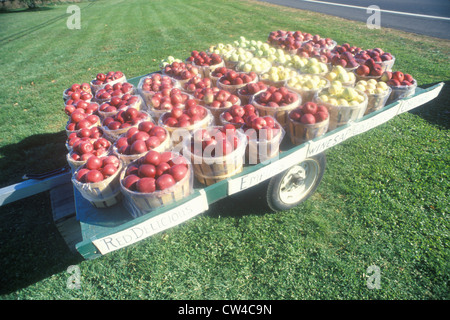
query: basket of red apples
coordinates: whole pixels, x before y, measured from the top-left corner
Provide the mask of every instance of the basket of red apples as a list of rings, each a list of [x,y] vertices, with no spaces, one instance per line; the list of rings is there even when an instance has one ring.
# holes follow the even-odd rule
[[[107,73],[99,73],[97,74],[95,79],[93,79],[90,83],[91,88],[94,94],[96,94],[99,90],[103,88],[108,84],[113,85],[117,83],[125,83],[127,80],[125,75],[120,71],[111,71]]]
[[[150,212],[155,209],[175,202],[183,199],[190,195],[193,191],[193,180],[192,167],[188,159],[177,153],[169,151],[163,152],[159,152],[152,150],[143,156],[128,164],[121,174],[120,181],[121,192],[124,196],[124,204],[130,213],[135,217],[141,216]]]
[[[375,61],[374,59],[370,58],[369,58],[359,65],[355,71],[356,76],[356,80],[363,80],[376,79],[376,80],[380,79],[384,71],[383,66]]]
[[[95,94],[95,101],[99,103],[100,104],[104,102],[110,101],[111,99],[115,97],[119,97],[119,98],[126,94],[130,95],[135,94],[135,89],[133,85],[127,82],[123,82],[125,83],[117,83],[113,85],[109,84],[106,84],[103,88],[98,90]]]
[[[258,75],[254,72],[248,72],[250,73],[243,72],[239,72],[232,70],[230,70],[218,80],[217,85],[218,88],[226,90],[233,94],[237,94],[237,91],[245,86],[250,83],[256,83],[258,80]]]
[[[132,127],[137,127],[140,122],[147,121],[152,121],[152,117],[146,112],[138,110],[134,108],[129,108],[125,110],[121,110],[116,114],[112,116],[106,117],[102,122],[102,127],[105,137],[112,141],[116,141],[119,137],[121,135],[126,132]]]
[[[243,130],[248,139],[248,143],[246,153],[246,157],[249,164],[256,164],[278,156],[279,152],[279,148],[285,134],[285,131],[281,125],[271,116],[258,116],[255,114],[248,117],[244,126],[243,125]]]
[[[84,138],[94,139],[95,140],[100,138],[103,137],[103,131],[100,127],[96,126],[94,126],[94,127],[82,129],[75,132],[73,132],[67,137],[66,142],[65,144],[68,151],[72,151],[73,147],[74,144],[81,139]]]
[[[382,67],[382,71],[388,71],[392,70],[392,68],[395,62],[395,58],[392,54],[388,52],[384,52],[384,50],[380,48],[373,48],[375,49],[362,50],[356,53],[354,56],[356,60],[360,65],[364,64],[366,60],[372,59],[379,65]]]
[[[82,129],[87,128],[89,129],[100,125],[100,117],[95,114],[87,114],[82,110],[74,110],[71,114],[65,128],[67,136]]]
[[[210,185],[228,178],[242,171],[244,163],[247,140],[242,130],[236,128],[232,125],[226,125],[224,126],[212,126],[195,130],[189,139],[183,139],[183,155],[189,159],[192,164],[194,173],[196,180],[205,185]]]
[[[162,152],[169,150],[171,146],[170,136],[166,129],[160,126],[155,125],[152,121],[144,121],[139,123],[138,127],[133,127],[123,134],[114,142],[113,151],[123,162],[126,165],[135,160],[141,157],[146,153],[151,150]]]
[[[305,142],[320,136],[327,132],[329,124],[329,114],[328,110],[325,106],[316,104],[315,102],[306,102],[289,113],[289,123],[288,130],[291,142],[295,145],[299,145]]]
[[[211,86],[217,86],[217,81],[229,71],[234,69],[227,68],[226,66],[220,66],[222,67],[218,67],[211,71],[209,78],[211,79]]]
[[[417,87],[417,81],[409,74],[398,71],[390,72],[392,71],[388,71],[383,74],[384,79],[385,79],[387,84],[392,90],[392,91],[387,103],[389,103],[414,95],[415,91]]]
[[[75,187],[85,199],[89,201],[95,208],[103,208],[110,207],[118,203],[122,200],[122,195],[120,189],[120,172],[122,171],[123,165],[118,157],[114,155],[107,155],[103,156],[91,156],[84,165],[78,168],[74,173],[72,177],[72,182]]]
[[[85,99],[81,99],[84,100],[91,100],[92,98],[92,91],[90,86],[88,83],[84,83],[80,84],[76,83],[70,87],[63,91],[63,99],[66,104],[66,101],[70,99],[74,101],[78,100],[79,99],[85,94],[89,94],[91,96],[84,96]]]
[[[252,97],[251,102],[256,108],[258,111],[260,116],[271,116],[284,128],[286,128],[288,124],[289,112],[301,104],[301,96],[296,92],[284,86],[279,88],[273,86],[269,86],[266,91],[258,93]]]
[[[192,97],[189,93],[184,92],[180,89],[175,87],[176,88],[167,88],[155,93],[151,99],[149,104],[147,104],[150,113],[156,121],[161,117],[161,115],[172,110],[173,108],[177,108],[181,109],[185,108],[186,101]]]
[[[121,97],[114,97],[110,100],[108,102],[104,102],[99,106],[98,111],[99,116],[103,119],[116,115],[119,111],[128,109],[129,108],[133,108],[139,110],[141,110],[144,104],[142,97],[138,95],[125,94]]]
[[[218,124],[222,125],[231,124],[237,128],[241,128],[245,125],[247,117],[255,115],[258,116],[258,112],[255,107],[251,104],[247,104],[243,106],[239,105],[234,105],[228,110],[220,114],[219,120]]]
[[[226,90],[222,89],[218,87],[214,87],[210,88],[205,88],[194,91],[194,97],[198,102],[200,104],[206,107],[210,111],[214,118],[215,123],[219,123],[219,118],[221,113],[229,109],[232,105],[241,103],[240,99],[235,95]]]
[[[352,51],[341,51],[340,49],[341,53],[337,52],[334,53],[330,60],[331,65],[333,66],[337,66],[339,65],[343,67],[348,71],[356,70],[358,68],[359,64],[356,60],[354,56],[351,52]]]
[[[160,92],[164,89],[171,89],[177,86],[178,84],[174,79],[166,75],[162,75],[161,73],[153,73],[148,75],[141,78],[137,87],[137,90],[144,100],[147,106],[151,105],[151,100],[155,93]]]
[[[212,80],[209,78],[204,78],[199,74],[190,79],[185,83],[184,84],[182,90],[190,94],[193,94],[197,89],[210,88],[212,85]]]
[[[236,91],[236,93],[240,100],[242,105],[249,104],[253,95],[254,96],[255,95],[266,90],[268,86],[262,81],[258,81],[256,82],[251,82],[240,88]]]
[[[195,99],[188,99],[184,109],[178,108],[174,108],[170,111],[163,114],[158,121],[158,125],[164,127],[169,132],[173,146],[175,146],[195,130],[199,128],[204,128],[208,127],[213,123],[214,119],[210,111],[203,106],[199,105]]]
[[[64,103],[66,105],[74,105],[81,101],[90,102],[93,100],[93,96],[91,93],[82,91],[83,92],[73,92]]]
[[[82,100],[77,100],[79,101],[73,104],[69,104],[65,105],[64,112],[70,117],[72,113],[76,110],[77,110],[87,115],[96,114],[99,108],[99,104],[94,102],[89,102]]]
[[[208,53],[204,51],[199,51],[195,50],[191,52],[191,55],[185,61],[192,64],[198,68],[203,78],[208,78],[213,70],[219,67],[224,66],[224,62],[222,58],[219,54],[215,53]]]
[[[70,139],[68,143],[71,149],[67,155],[67,160],[72,170],[74,171],[85,163],[91,156],[95,156],[99,157],[104,156],[109,153],[111,145],[110,141],[103,137],[96,138],[92,138],[89,136],[85,136],[90,129],[83,129],[79,132],[87,132],[82,134],[78,133],[77,137]],[[79,135],[84,135],[80,139]]]
[[[190,79],[198,74],[201,74],[199,68],[190,63],[180,62],[175,61],[170,64],[166,64],[162,69],[162,74],[170,77],[176,81],[179,87],[183,87],[186,82]]]

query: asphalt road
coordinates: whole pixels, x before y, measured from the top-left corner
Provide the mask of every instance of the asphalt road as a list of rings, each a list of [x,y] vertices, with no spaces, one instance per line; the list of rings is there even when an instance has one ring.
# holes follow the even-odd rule
[[[366,22],[373,13],[373,11],[367,12],[367,7],[373,5],[380,7],[380,24],[381,28],[390,28],[397,29],[413,33],[435,37],[450,40],[450,0],[411,0],[342,0],[338,1],[328,0],[261,0],[261,1],[270,3],[337,16],[351,20]]]

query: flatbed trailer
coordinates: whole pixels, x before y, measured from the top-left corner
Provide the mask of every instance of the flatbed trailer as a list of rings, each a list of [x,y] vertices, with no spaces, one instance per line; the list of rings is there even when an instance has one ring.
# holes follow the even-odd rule
[[[23,182],[0,189],[0,205],[4,205],[41,192],[50,191],[53,219],[59,231],[70,248],[81,255],[85,259],[92,259],[100,257],[108,253],[131,245],[163,231],[176,226],[208,210],[210,205],[220,200],[264,183],[267,189],[267,201],[270,208],[276,211],[288,209],[296,206],[310,197],[319,185],[326,168],[326,158],[324,152],[350,138],[368,131],[388,121],[396,116],[425,104],[438,96],[444,84],[440,83],[426,89],[417,87],[414,95],[391,103],[379,110],[366,115],[358,120],[332,130],[321,136],[296,146],[290,144],[289,139],[284,139],[280,149],[279,156],[254,165],[245,165],[243,171],[226,179],[208,186],[195,184],[193,193],[180,201],[155,209],[144,215],[134,218],[121,203],[108,208],[96,208],[80,194],[71,181],[72,171],[68,168],[62,168],[43,176],[32,176]],[[127,80],[136,86],[145,75]]]

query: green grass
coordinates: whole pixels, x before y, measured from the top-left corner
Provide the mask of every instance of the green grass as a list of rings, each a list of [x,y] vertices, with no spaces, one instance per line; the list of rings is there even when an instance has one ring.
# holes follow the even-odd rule
[[[52,222],[50,202],[47,192],[0,208],[0,293],[3,299],[374,299],[449,299],[449,291],[449,159],[449,42],[387,29],[369,30],[364,24],[304,11],[274,6],[254,1],[181,1],[112,0],[80,3],[82,30],[66,29],[66,5],[55,6],[43,11],[0,14],[0,71],[0,187],[19,182],[23,173],[47,171],[65,164],[64,128],[67,118],[63,112],[62,91],[74,82],[89,81],[100,71],[121,70],[130,78],[157,70],[159,61],[169,55],[185,59],[193,49],[207,49],[211,44],[230,42],[243,35],[248,39],[265,40],[270,31],[280,29],[306,31],[367,48],[380,47],[396,56],[395,69],[413,74],[422,87],[441,81],[448,82],[437,99],[327,151],[327,170],[320,186],[310,200],[289,211],[272,214],[263,203],[264,195],[257,192],[244,194],[213,204],[208,212],[177,227],[96,260],[85,261],[70,253]],[[65,269],[75,263],[81,270],[81,290],[67,290],[66,282],[70,275]],[[367,289],[367,267],[377,265],[381,272],[381,289]]]

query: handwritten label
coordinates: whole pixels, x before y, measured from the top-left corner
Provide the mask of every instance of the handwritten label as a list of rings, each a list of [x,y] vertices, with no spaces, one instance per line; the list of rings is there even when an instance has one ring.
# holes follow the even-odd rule
[[[340,130],[335,133],[328,136],[324,136],[324,137],[316,141],[310,141],[308,144],[308,149],[307,156],[308,158],[315,155],[319,154],[327,149],[332,147],[340,143],[353,136],[353,130],[352,126],[348,126]]]
[[[209,209],[208,203],[205,191],[199,189],[200,195],[179,206],[160,214],[134,226],[127,229],[105,237],[91,241],[103,255],[127,246],[142,240],[150,236],[180,224],[201,213]]]
[[[266,166],[248,174],[242,176],[228,181],[228,194],[231,195],[249,188],[274,176],[286,170],[294,165],[299,163],[306,158],[307,146],[304,146],[298,150],[274,162],[269,164]]]

